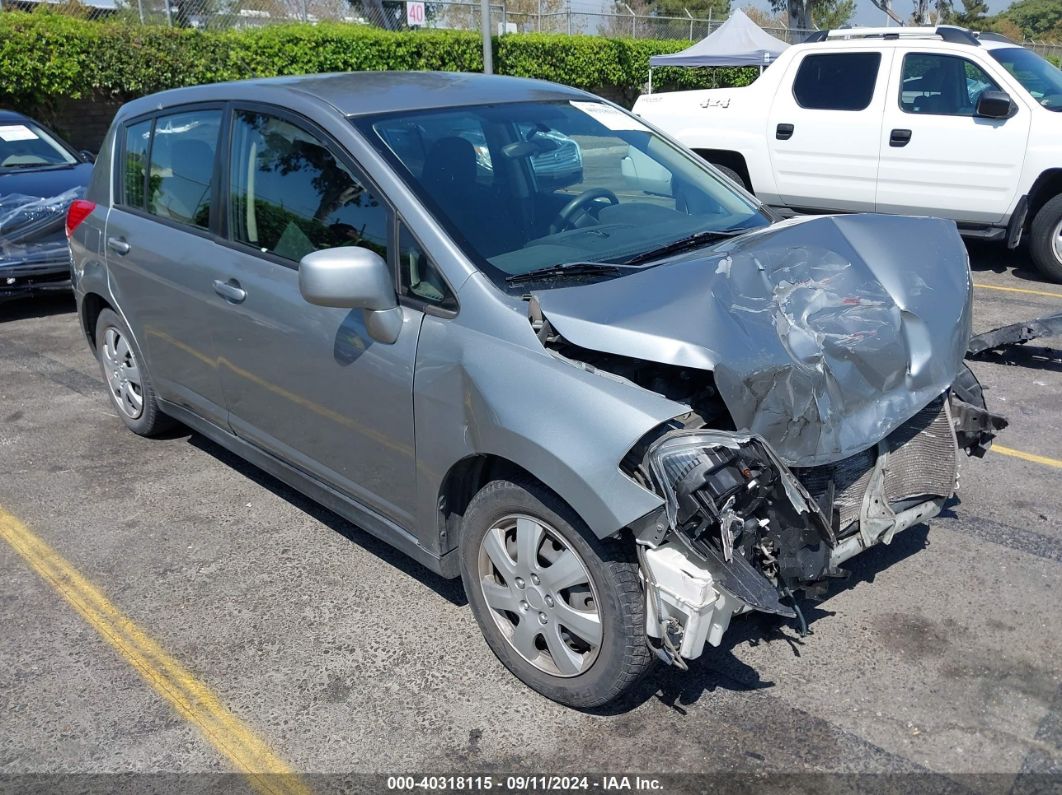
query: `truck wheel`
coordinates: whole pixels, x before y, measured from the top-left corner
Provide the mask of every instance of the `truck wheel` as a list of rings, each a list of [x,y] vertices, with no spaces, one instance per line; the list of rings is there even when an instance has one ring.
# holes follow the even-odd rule
[[[512,673],[530,687],[554,701],[576,708],[590,708],[606,704],[633,686],[656,659],[647,645],[645,631],[645,599],[631,541],[598,540],[563,501],[535,481],[515,479],[490,482],[473,498],[463,518],[460,547],[462,579],[471,608],[491,650]]]
[[[1062,195],[1058,195],[1046,203],[1035,216],[1031,225],[1030,248],[1033,260],[1042,274],[1052,281],[1062,282]]]
[[[714,163],[712,163],[713,166],[738,185],[747,191],[751,192],[750,188],[746,183],[743,177],[737,172],[729,167]]]
[[[100,312],[96,327],[96,351],[108,392],[124,424],[137,435],[150,436],[163,432],[174,425],[174,420],[162,413],[158,406],[153,385],[144,365],[144,359],[122,318],[109,308]]]

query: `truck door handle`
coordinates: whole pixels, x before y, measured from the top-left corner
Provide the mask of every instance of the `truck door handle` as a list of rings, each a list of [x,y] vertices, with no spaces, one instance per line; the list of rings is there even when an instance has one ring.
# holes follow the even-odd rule
[[[123,238],[111,236],[107,240],[107,246],[112,250],[121,255],[127,254],[131,249],[130,245]]]
[[[235,279],[230,279],[229,281],[215,280],[213,284],[215,292],[226,300],[232,303],[240,303],[246,299],[246,293]]]
[[[779,140],[788,140],[792,137],[794,130],[794,125],[787,123],[779,123],[776,128],[776,138]]]
[[[891,147],[904,147],[909,143],[912,137],[912,131],[909,129],[892,129],[889,142]]]

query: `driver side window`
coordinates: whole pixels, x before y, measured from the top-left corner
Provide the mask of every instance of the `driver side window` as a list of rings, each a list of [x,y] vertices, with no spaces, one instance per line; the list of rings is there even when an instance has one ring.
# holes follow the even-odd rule
[[[339,161],[319,138],[287,120],[259,112],[237,111],[234,120],[231,160],[229,226],[233,239],[296,263],[305,255],[317,250],[343,246],[360,246],[374,251],[386,260],[390,211]]]
[[[997,83],[980,67],[967,59],[956,56],[922,53],[910,53],[904,56],[901,80],[900,106],[904,113],[961,116],[974,116],[979,97],[985,90],[998,89]]]

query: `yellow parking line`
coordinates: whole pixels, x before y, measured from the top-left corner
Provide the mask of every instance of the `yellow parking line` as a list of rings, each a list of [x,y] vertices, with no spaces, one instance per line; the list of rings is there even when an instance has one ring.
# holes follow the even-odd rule
[[[1027,294],[1055,298],[1062,298],[1062,293],[1059,293],[1022,288],[1009,287],[977,283],[973,283],[976,288],[993,290],[1023,294]]]
[[[1022,451],[1010,448],[993,443],[991,450],[1000,453],[1004,455],[1047,466],[1062,469],[1062,460],[1052,458],[1029,453]]]
[[[89,624],[184,718],[197,727],[217,750],[229,759],[255,790],[264,795],[308,795],[309,790],[285,762],[275,755],[264,741],[225,707],[217,696],[107,600],[105,596],[57,553],[16,518],[0,507],[0,535],[46,583],[50,586]]]

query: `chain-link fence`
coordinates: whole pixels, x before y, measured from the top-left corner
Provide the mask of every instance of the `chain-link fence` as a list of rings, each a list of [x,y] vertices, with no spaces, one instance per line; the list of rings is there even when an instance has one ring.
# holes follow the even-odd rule
[[[139,24],[218,29],[257,27],[278,23],[335,21],[370,25],[393,30],[420,27],[431,29],[480,30],[481,8],[477,0],[427,0],[419,5],[423,18],[408,9],[413,4],[396,0],[0,0],[0,12],[10,10],[31,11],[41,6],[88,19],[104,19]],[[490,0],[490,26],[493,34],[537,32],[698,41],[718,28],[726,19],[699,18],[688,13],[681,17],[636,14],[623,2],[609,6],[617,11],[588,10],[584,0]],[[768,26],[764,31],[788,43],[800,43],[811,31]],[[1023,45],[1045,56],[1062,57],[1062,43],[1026,41]]]

